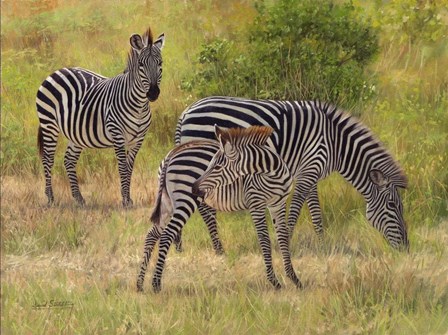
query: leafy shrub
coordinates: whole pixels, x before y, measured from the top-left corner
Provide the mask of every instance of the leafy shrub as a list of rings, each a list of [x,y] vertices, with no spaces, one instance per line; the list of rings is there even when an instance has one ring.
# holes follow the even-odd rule
[[[346,105],[356,104],[360,99],[367,99],[372,92],[374,87],[365,71],[366,66],[371,62],[378,51],[378,43],[377,32],[351,3],[339,5],[329,0],[305,0],[300,2],[291,0],[280,0],[268,7],[262,2],[257,4],[258,15],[242,37],[241,41],[229,41],[225,39],[215,39],[204,45],[198,56],[197,68],[193,76],[183,82],[183,88],[194,91],[199,96],[218,94],[227,95],[235,95],[258,98],[295,99],[316,99],[329,100]]]

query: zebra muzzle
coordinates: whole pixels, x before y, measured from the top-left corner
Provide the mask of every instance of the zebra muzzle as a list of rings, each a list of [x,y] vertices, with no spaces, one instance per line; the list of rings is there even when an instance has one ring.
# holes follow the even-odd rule
[[[199,184],[200,183],[196,182],[192,185],[192,194],[199,197],[204,197],[205,193],[205,191],[199,188]]]
[[[160,93],[160,90],[158,86],[150,86],[150,87],[146,95],[150,102],[156,101]]]

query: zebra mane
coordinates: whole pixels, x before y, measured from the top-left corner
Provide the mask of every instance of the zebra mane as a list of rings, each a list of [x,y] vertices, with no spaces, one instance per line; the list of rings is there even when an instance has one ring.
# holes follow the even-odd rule
[[[221,140],[225,142],[229,142],[233,145],[245,145],[249,144],[258,145],[265,145],[267,141],[271,135],[273,131],[272,127],[262,126],[253,126],[246,128],[232,128],[224,130],[225,129],[217,128],[216,135],[221,137]]]
[[[406,188],[408,183],[406,175],[398,163],[393,157],[389,151],[379,139],[374,135],[372,131],[357,118],[342,110],[328,103],[315,102],[316,107],[323,111],[333,123],[335,127],[341,134],[351,129],[363,134],[364,139],[369,141],[372,144],[376,146],[378,151],[384,159],[378,162],[374,162],[371,168],[375,168],[383,170],[383,173],[393,182],[400,187]]]
[[[150,27],[148,27],[148,28],[144,34],[142,36],[143,41],[146,46],[154,44],[153,43],[153,35]]]
[[[127,65],[123,73],[129,73],[133,65],[137,61],[138,57],[138,52],[131,47],[129,52],[128,55]],[[145,46],[149,46],[153,44],[153,35],[150,27],[148,27],[148,28],[143,35],[142,33],[142,39]]]

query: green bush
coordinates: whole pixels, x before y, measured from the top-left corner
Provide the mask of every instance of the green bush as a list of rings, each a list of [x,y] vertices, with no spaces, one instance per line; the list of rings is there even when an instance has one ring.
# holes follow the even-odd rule
[[[199,54],[195,74],[183,82],[183,88],[193,91],[199,96],[219,94],[226,95],[236,95],[257,98],[296,99],[316,99],[329,100],[349,107],[364,99],[368,99],[375,89],[371,78],[366,72],[366,67],[373,59],[379,50],[377,33],[368,20],[362,16],[360,10],[350,3],[339,5],[327,0],[312,1],[278,0],[271,6],[267,6],[262,2],[256,4],[258,15],[243,35],[241,41],[229,41],[225,39],[215,39],[204,45]]]

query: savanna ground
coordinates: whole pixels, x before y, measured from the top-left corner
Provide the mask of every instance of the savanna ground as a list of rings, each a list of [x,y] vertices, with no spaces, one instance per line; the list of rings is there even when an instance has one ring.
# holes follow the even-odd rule
[[[409,188],[402,193],[411,246],[410,254],[393,251],[364,217],[365,204],[361,196],[338,176],[332,176],[319,185],[326,235],[323,246],[318,243],[307,210],[303,211],[292,240],[293,264],[306,287],[300,292],[285,278],[278,249],[273,250],[275,268],[285,285],[281,291],[274,291],[265,278],[263,263],[250,217],[246,213],[218,214],[219,227],[226,254],[215,256],[205,226],[195,215],[184,228],[184,253],[169,252],[160,295],[152,293],[150,285],[154,256],[147,275],[143,295],[136,292],[135,283],[151,209],[156,192],[157,164],[171,147],[176,119],[183,109],[197,98],[179,89],[182,78],[191,72],[200,46],[214,36],[234,39],[255,14],[252,1],[232,1],[225,5],[218,1],[178,2],[159,1],[143,4],[127,0],[110,7],[101,1],[82,2],[81,1],[2,1],[2,87],[1,288],[1,334],[370,334],[446,334],[448,330],[448,205],[447,194],[448,136],[447,55],[446,10],[439,12],[443,35],[431,35],[431,41],[402,38],[410,28],[404,24],[414,18],[404,11],[412,1],[396,1],[384,5],[382,16],[378,15],[367,5],[363,7],[375,25],[382,25],[380,54],[369,68],[377,78],[377,97],[364,103],[360,117],[386,145],[403,167],[409,179]],[[63,66],[82,66],[106,75],[114,75],[124,69],[130,33],[144,31],[150,21],[156,36],[165,31],[164,70],[160,99],[152,105],[154,123],[137,158],[131,192],[135,206],[127,211],[121,208],[118,173],[112,150],[85,150],[78,165],[81,189],[88,205],[83,208],[74,206],[62,162],[65,141],[61,139],[54,169],[55,206],[48,208],[45,204],[43,173],[35,146],[37,122],[34,106],[35,93],[41,81],[52,71]]]

